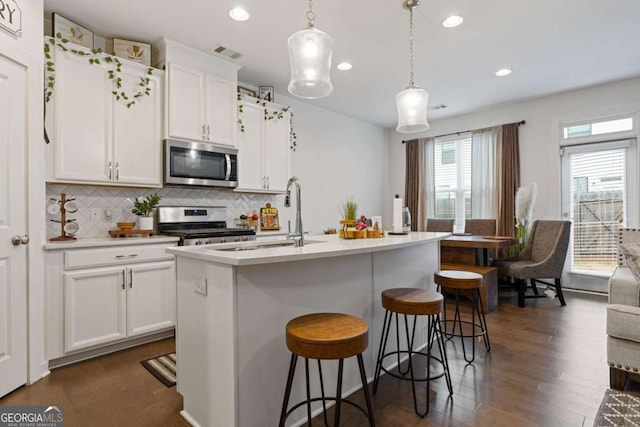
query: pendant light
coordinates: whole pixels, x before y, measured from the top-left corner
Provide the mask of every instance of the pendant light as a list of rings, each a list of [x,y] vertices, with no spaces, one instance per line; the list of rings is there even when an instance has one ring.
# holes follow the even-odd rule
[[[314,27],[315,14],[312,10],[313,0],[309,0],[309,9],[306,14],[307,20],[307,28],[296,32],[289,37],[288,43],[291,71],[291,78],[287,89],[291,94],[302,98],[313,99],[327,97],[333,90],[333,86],[330,80],[330,75],[333,41],[330,36]]]
[[[430,128],[427,122],[427,109],[429,94],[424,90],[414,85],[413,62],[413,10],[418,6],[419,0],[403,0],[403,8],[409,10],[410,16],[410,30],[409,34],[410,50],[410,77],[409,86],[396,95],[396,105],[398,117],[397,131],[403,133],[412,133],[424,131]]]

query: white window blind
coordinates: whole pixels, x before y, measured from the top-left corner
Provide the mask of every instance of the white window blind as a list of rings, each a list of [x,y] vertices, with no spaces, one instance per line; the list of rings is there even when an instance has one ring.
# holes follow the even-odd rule
[[[471,138],[467,136],[456,140],[436,140],[434,146],[434,173],[435,195],[435,218],[456,218],[456,224],[464,224],[464,217],[470,217],[471,209]]]
[[[616,267],[617,236],[618,228],[625,223],[626,187],[626,148],[613,148],[594,151],[569,153],[571,215],[573,219],[573,249],[572,270],[611,273]]]

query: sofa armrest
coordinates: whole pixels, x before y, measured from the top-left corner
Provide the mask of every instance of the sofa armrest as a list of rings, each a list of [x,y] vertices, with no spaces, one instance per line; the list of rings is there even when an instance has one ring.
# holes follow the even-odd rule
[[[640,282],[637,281],[633,275],[629,267],[617,267],[609,281],[609,304],[620,304],[632,306],[640,306]]]
[[[615,304],[607,306],[607,334],[611,337],[623,339],[636,342],[640,342],[640,307],[635,307],[627,305]]]

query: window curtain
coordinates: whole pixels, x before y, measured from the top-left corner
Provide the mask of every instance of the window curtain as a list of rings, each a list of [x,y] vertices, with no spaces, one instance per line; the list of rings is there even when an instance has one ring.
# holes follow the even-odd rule
[[[498,181],[496,178],[496,148],[502,133],[502,128],[499,126],[472,131],[471,156],[471,214],[472,218],[497,218],[498,214],[498,199],[497,195]]]
[[[428,198],[427,189],[427,168],[427,148],[427,139],[408,140],[405,144],[406,164],[405,187],[405,203],[409,210],[412,217],[412,231],[425,231],[428,206],[433,204],[427,202]],[[430,209],[433,210],[433,205]]]
[[[497,157],[496,162],[497,167],[496,174],[498,181],[498,208],[497,235],[515,236],[515,195],[520,185],[520,167],[519,144],[519,124],[515,123],[502,125],[502,137],[498,139],[496,150]]]

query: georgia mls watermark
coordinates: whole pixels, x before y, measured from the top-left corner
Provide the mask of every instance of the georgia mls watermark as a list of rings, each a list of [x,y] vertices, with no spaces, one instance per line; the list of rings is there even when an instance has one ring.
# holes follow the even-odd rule
[[[64,427],[64,415],[62,406],[0,406],[0,427]]]

